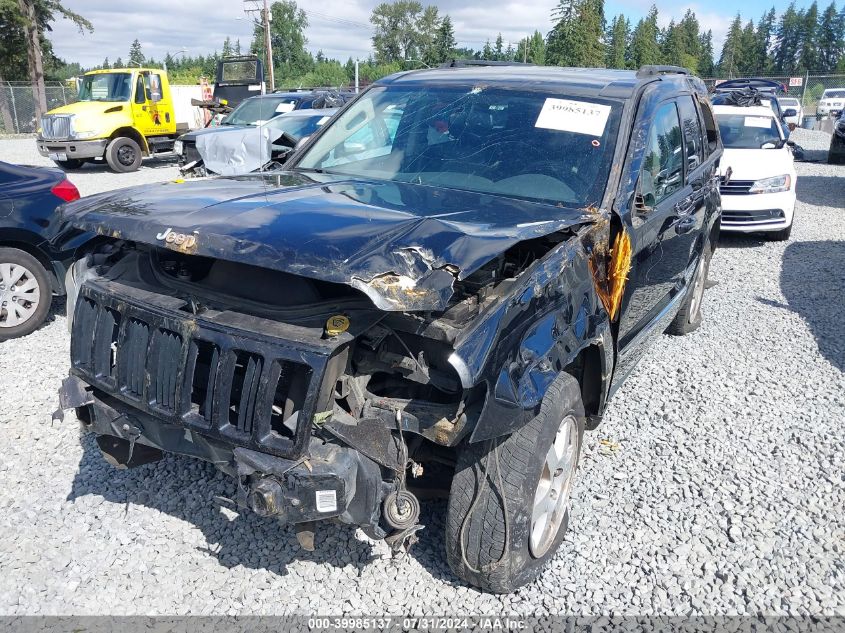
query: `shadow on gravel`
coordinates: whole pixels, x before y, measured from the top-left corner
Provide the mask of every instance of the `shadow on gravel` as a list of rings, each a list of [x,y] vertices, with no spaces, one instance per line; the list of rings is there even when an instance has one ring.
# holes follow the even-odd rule
[[[769,241],[761,234],[730,233],[721,232],[718,239],[717,253],[719,249],[732,249],[734,248],[745,249],[765,246]]]
[[[799,201],[810,205],[834,207],[838,209],[842,209],[843,200],[845,200],[845,172],[840,176],[799,176],[796,187],[796,194]]]
[[[142,162],[140,170],[149,169],[160,169],[178,166],[175,155],[174,156],[145,158]],[[100,161],[96,162],[89,162],[76,169],[63,169],[67,174],[92,173],[114,173],[105,161]]]
[[[299,548],[293,528],[244,510],[231,520],[214,504],[213,496],[232,498],[236,495],[236,482],[207,463],[191,458],[171,455],[156,463],[129,470],[118,470],[104,461],[92,433],[79,438],[84,452],[67,500],[73,501],[86,495],[100,495],[108,502],[126,506],[127,532],[135,532],[144,527],[138,525],[138,515],[131,506],[138,505],[165,513],[196,526],[210,545],[196,549],[215,558],[227,568],[241,566],[252,569],[265,569],[281,576],[287,575],[287,565],[296,560],[306,560],[338,567],[354,566],[359,576],[365,567],[381,556],[371,543],[355,538],[355,527],[327,522],[318,524],[314,553]],[[427,527],[418,533],[420,540],[409,553],[436,578],[450,584],[459,583],[446,564],[443,543],[443,523],[447,507],[443,501],[423,502],[421,522]],[[167,538],[179,538],[171,534]]]
[[[788,245],[783,256],[780,280],[781,291],[786,299],[787,305],[774,304],[794,311],[806,322],[816,340],[820,353],[840,371],[845,372],[845,341],[842,324],[845,311],[845,241],[810,241],[806,242],[793,242]]]

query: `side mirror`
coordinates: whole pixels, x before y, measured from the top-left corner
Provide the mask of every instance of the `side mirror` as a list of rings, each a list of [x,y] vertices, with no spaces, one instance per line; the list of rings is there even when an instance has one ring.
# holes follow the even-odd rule
[[[797,110],[793,108],[788,108],[790,109],[786,109],[783,113],[783,118],[794,117],[798,114]]]

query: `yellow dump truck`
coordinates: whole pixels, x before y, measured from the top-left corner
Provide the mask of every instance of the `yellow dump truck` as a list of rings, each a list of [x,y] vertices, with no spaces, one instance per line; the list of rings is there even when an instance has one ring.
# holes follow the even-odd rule
[[[42,117],[36,143],[40,154],[51,159],[63,169],[76,169],[86,162],[105,160],[114,171],[127,172],[138,170],[142,157],[162,152],[171,152],[176,137],[189,129],[189,121],[178,122],[167,74],[162,69],[131,68],[90,71],[82,77],[79,87],[79,101],[51,110]]]

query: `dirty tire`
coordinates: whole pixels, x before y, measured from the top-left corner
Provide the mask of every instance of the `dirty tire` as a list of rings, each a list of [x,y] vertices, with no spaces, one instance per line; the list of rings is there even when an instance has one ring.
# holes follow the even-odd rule
[[[38,328],[44,321],[50,308],[52,297],[52,288],[47,272],[38,260],[30,254],[15,248],[0,248],[0,279],[3,275],[3,271],[9,264],[13,268],[23,267],[31,274],[38,287],[39,299],[34,311],[21,323],[7,327],[2,327],[7,317],[3,316],[3,308],[0,304],[0,341],[26,336]],[[6,290],[0,290],[1,297]]]
[[[109,166],[114,172],[124,173],[136,171],[140,167],[142,158],[142,152],[140,146],[132,139],[125,137],[119,137],[114,139],[108,144],[105,155]]]
[[[701,308],[707,283],[707,277],[712,251],[709,244],[705,244],[702,257],[693,279],[693,285],[685,298],[681,308],[665,332],[672,335],[684,335],[692,332],[699,328],[703,320]]]
[[[535,495],[545,467],[545,456],[549,453],[562,420],[573,421],[577,439],[574,447],[575,471],[583,437],[585,418],[579,385],[575,378],[568,374],[560,374],[548,389],[538,415],[525,426],[507,437],[466,445],[460,453],[450,493],[446,531],[447,560],[455,574],[465,581],[490,592],[508,593],[535,579],[549,560],[555,555],[568,527],[569,509],[563,514],[556,534],[551,535],[550,544],[541,556],[535,557],[532,553],[530,542]],[[505,519],[494,447],[498,447],[498,461],[508,515],[507,530]],[[482,495],[476,503],[479,487]]]
[[[81,168],[85,161],[78,159],[70,159],[62,161],[58,160],[52,161],[60,168],[66,171],[71,170],[75,170]]]

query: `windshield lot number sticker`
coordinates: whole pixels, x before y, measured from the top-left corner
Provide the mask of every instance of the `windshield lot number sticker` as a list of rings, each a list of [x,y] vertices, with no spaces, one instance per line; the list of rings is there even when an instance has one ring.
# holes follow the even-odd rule
[[[565,131],[599,137],[603,134],[610,112],[611,106],[564,99],[547,98],[535,124],[536,128]]]
[[[319,490],[315,492],[316,500],[316,510],[321,513],[330,512],[335,512],[337,508],[336,490]]]
[[[771,125],[771,120],[767,117],[746,116],[744,119],[744,127],[753,127],[769,129]]]

